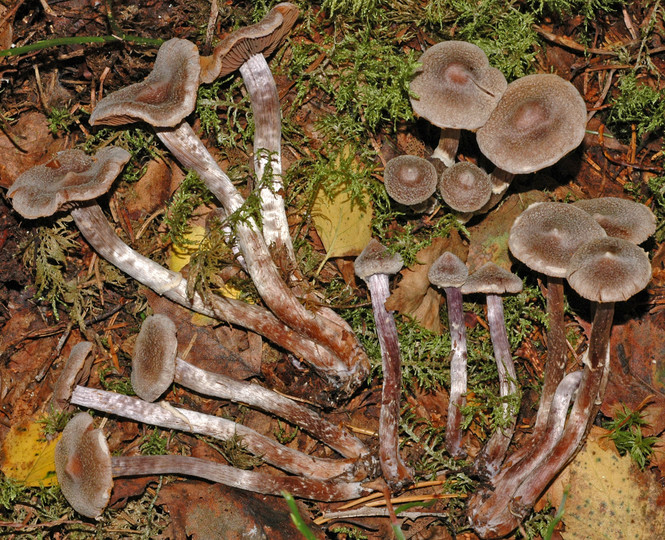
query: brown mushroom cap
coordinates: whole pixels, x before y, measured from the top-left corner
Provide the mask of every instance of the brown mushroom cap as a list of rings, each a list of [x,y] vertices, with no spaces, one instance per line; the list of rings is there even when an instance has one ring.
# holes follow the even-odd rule
[[[468,269],[462,260],[457,256],[451,252],[445,252],[433,262],[428,272],[428,278],[431,284],[437,287],[444,288],[454,287],[459,289],[463,285],[468,277]]]
[[[477,293],[501,295],[507,293],[517,293],[521,292],[523,288],[523,284],[520,278],[513,273],[501,267],[490,261],[483,265],[470,276],[461,288],[463,294]]]
[[[621,238],[611,237],[605,237],[588,242],[578,249],[570,260],[569,269],[566,278],[573,289],[586,299],[597,302],[616,302],[626,300],[646,287],[650,280],[652,274],[650,262],[648,256],[644,250],[632,242]]]
[[[174,127],[195,109],[200,68],[198,50],[195,44],[183,39],[174,38],[163,43],[158,51],[152,72],[142,81],[119,90],[107,96],[98,103],[89,119],[90,125],[119,125],[141,121],[157,127]]]
[[[12,198],[12,203],[15,210],[25,217],[31,219],[52,215],[68,202],[91,200],[100,196],[108,191],[111,185],[131,156],[126,150],[111,146],[103,148],[93,157],[88,156],[81,150],[67,150],[59,152],[47,163],[31,168],[19,176],[8,190],[7,195]]]
[[[112,475],[111,457],[105,437],[99,429],[94,429],[91,416],[86,413],[78,413],[67,424],[55,448],[55,467],[59,485],[67,500],[75,510],[86,517],[95,518],[101,515],[109,500],[113,484]]]
[[[410,91],[418,97],[411,97],[411,103],[414,111],[438,127],[473,130],[477,129],[486,122],[507,86],[505,78],[499,70],[490,66],[486,55],[478,46],[462,41],[446,41],[430,47],[419,59],[422,64],[410,85]]]
[[[137,395],[146,401],[153,402],[161,396],[174,381],[177,350],[176,326],[168,316],[156,314],[146,318],[142,325],[136,341],[132,361],[131,384]]]
[[[583,98],[572,84],[554,74],[537,74],[523,77],[510,83],[488,120],[477,132],[477,139],[480,151],[498,167],[513,174],[525,174],[545,168],[555,163],[581,143],[585,133],[587,113]]]
[[[253,25],[241,28],[227,36],[214,50],[211,56],[200,57],[201,72],[200,79],[202,83],[209,83],[236,70],[253,55],[261,53],[267,57],[276,49],[293,26],[298,18],[299,10],[293,3],[281,3],[274,6],[266,16],[259,22]]]
[[[445,203],[453,209],[460,212],[475,212],[484,206],[489,200],[492,193],[492,185],[489,175],[481,168],[470,162],[458,162],[445,170],[439,179],[438,190]]]
[[[399,253],[391,254],[386,247],[373,238],[355,260],[354,265],[355,272],[357,276],[366,281],[370,276],[378,274],[396,274],[403,268],[403,261]]]
[[[578,200],[572,204],[590,214],[604,229],[608,236],[622,238],[637,244],[642,243],[656,231],[656,218],[652,211],[645,205],[631,200],[613,197],[603,197],[585,200]]]
[[[555,202],[533,203],[513,222],[509,238],[509,248],[514,256],[532,269],[549,276],[563,278],[567,275],[569,261],[573,254],[583,243],[593,239],[606,237],[605,231],[589,214],[569,204]]]
[[[384,183],[386,191],[391,198],[401,204],[411,206],[424,202],[436,191],[438,177],[434,165],[425,159],[410,155],[402,155],[389,160],[386,165],[384,173]]]

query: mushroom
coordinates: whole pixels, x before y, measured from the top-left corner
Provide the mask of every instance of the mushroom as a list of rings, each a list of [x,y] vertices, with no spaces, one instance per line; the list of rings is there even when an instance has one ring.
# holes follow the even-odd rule
[[[508,85],[499,102],[487,121],[476,133],[477,140],[480,150],[497,167],[491,175],[494,193],[490,201],[488,209],[495,205],[503,196],[515,174],[525,174],[537,171],[554,164],[580,144],[584,137],[587,118],[586,107],[583,98],[571,83],[554,74],[536,74],[519,78]]]
[[[434,165],[425,159],[411,155],[402,155],[391,159],[386,164],[384,172],[384,183],[386,191],[391,198],[400,204],[419,210],[427,200],[433,195],[436,190],[438,177]]]
[[[198,52],[195,45],[185,40],[173,39],[164,43],[158,52],[153,71],[145,80],[111,94],[100,101],[90,117],[90,125],[106,124],[115,125],[141,120],[153,125],[158,136],[183,166],[194,169],[224,207],[228,215],[236,214],[237,219],[234,223],[236,237],[245,260],[247,271],[268,308],[283,322],[296,332],[318,344],[322,354],[305,359],[342,395],[350,394],[363,381],[369,369],[367,357],[347,324],[333,312],[324,316],[310,311],[303,306],[283,281],[253,218],[245,214],[243,198],[187,122],[182,119],[189,114],[188,99],[182,98],[185,93],[195,95],[196,83],[181,90],[182,79],[198,82],[199,74]],[[175,110],[179,113],[167,122],[161,121],[162,114],[152,114],[163,109]],[[145,99],[146,95],[151,97],[150,102]]]
[[[168,316],[156,314],[149,317],[143,322],[135,344],[132,360],[131,382],[134,390],[138,396],[147,401],[156,401],[174,381],[194,391],[205,395],[244,403],[274,414],[298,426],[345,457],[354,458],[367,455],[369,451],[364,444],[345,430],[321,418],[318,414],[278,393],[267,389],[259,385],[233,379],[220,373],[213,373],[199,368],[177,357],[177,347],[176,326]]]
[[[465,404],[465,396],[467,389],[467,348],[461,288],[468,276],[468,269],[461,259],[451,252],[445,252],[433,263],[428,272],[428,278],[431,284],[444,290],[446,294],[447,309],[452,352],[450,364],[450,391],[445,443],[446,449],[452,457],[460,458],[466,454],[460,445],[462,436],[461,425],[462,416],[461,409]]]
[[[73,346],[62,370],[54,386],[53,395],[51,400],[51,404],[54,409],[58,411],[64,411],[69,407],[69,403],[74,387],[89,376],[93,358],[92,351],[93,344],[88,341],[84,341]]]
[[[440,141],[433,155],[447,166],[454,164],[461,129],[476,130],[486,122],[507,86],[505,78],[499,70],[490,66],[486,55],[478,46],[462,41],[445,41],[430,47],[420,58],[421,65],[410,85],[411,103],[415,113],[441,129]]]
[[[454,210],[468,215],[483,208],[489,200],[492,193],[492,186],[489,176],[484,170],[472,163],[464,161],[456,163],[444,170],[439,179],[438,190],[445,203]]]
[[[563,279],[567,274],[569,261],[577,249],[586,241],[606,237],[605,231],[590,215],[572,205],[561,203],[534,203],[521,213],[512,225],[509,238],[509,247],[512,254],[530,268],[547,276],[547,312],[549,323],[547,335],[547,347],[548,351],[541,397],[530,445],[525,445],[522,452],[515,453],[508,460],[513,462],[532,451],[531,445],[536,445],[545,427],[549,413],[549,404],[565,371],[567,345],[564,324],[564,308]]]
[[[72,395],[71,404],[134,420],[141,423],[203,435],[226,441],[239,437],[244,448],[249,452],[270,464],[285,471],[311,478],[327,479],[331,478],[358,479],[365,478],[368,473],[362,460],[352,459],[335,459],[315,457],[286,446],[282,445],[246,426],[221,417],[209,415],[173,406],[167,403],[151,403],[137,398],[100,390],[77,386]]]
[[[58,210],[68,208],[79,231],[99,255],[145,286],[177,303],[200,313],[244,327],[264,336],[280,346],[305,359],[317,359],[319,363],[338,367],[344,372],[346,368],[334,354],[314,341],[295,332],[266,309],[226,297],[212,296],[205,300],[195,293],[190,300],[185,282],[180,274],[167,269],[130,248],[113,231],[100,207],[92,199],[107,191],[129,157],[129,153],[117,147],[108,147],[99,151],[93,159],[79,150],[68,150],[57,153],[53,159],[45,164],[34,167],[20,175],[7,192],[16,211],[27,218],[33,219],[47,216]]]
[[[624,301],[646,287],[651,277],[651,267],[647,253],[630,241],[619,238],[606,237],[589,241],[579,248],[571,258],[567,275],[568,282],[581,296],[595,303],[595,309],[589,342],[588,355],[574,403],[562,434],[550,451],[531,468],[512,495],[512,504],[494,504],[489,510],[486,506],[477,516],[474,527],[481,535],[503,536],[518,526],[519,522],[531,509],[546,488],[578,451],[602,403],[609,372],[609,341],[615,302]],[[500,484],[494,487],[506,493],[504,485]]]
[[[474,472],[490,478],[496,475],[505,457],[513,435],[517,418],[518,407],[512,406],[507,400],[518,393],[517,378],[506,329],[501,295],[507,293],[515,294],[521,292],[523,287],[522,281],[513,273],[498,266],[492,262],[487,262],[469,276],[461,289],[462,294],[481,293],[486,294],[488,324],[499,378],[500,395],[504,402],[502,406],[505,425],[497,428],[474,461]]]
[[[253,25],[241,28],[228,36],[216,47],[211,57],[201,57],[201,82],[208,82],[239,69],[249,94],[254,118],[254,166],[260,189],[262,228],[265,241],[272,249],[274,258],[285,271],[291,271],[297,266],[284,205],[281,157],[281,119],[279,98],[275,81],[265,58],[280,44],[297,19],[299,11],[292,3],[282,3],[273,7],[261,21]]]
[[[399,426],[401,391],[401,360],[397,330],[393,314],[386,309],[385,303],[390,295],[389,286],[389,275],[398,273],[404,264],[399,254],[391,254],[386,247],[373,238],[356,259],[354,265],[356,275],[365,281],[370,293],[374,318],[382,356],[383,383],[379,424],[380,452],[379,459],[384,478],[392,490],[400,490],[413,482],[412,474],[403,462],[399,453]]]
[[[246,471],[197,458],[173,455],[121,457],[111,457],[106,440],[101,430],[94,428],[92,418],[86,413],[79,413],[70,420],[56,446],[55,457],[56,473],[62,492],[75,510],[86,517],[99,518],[108,503],[113,485],[113,477],[165,474],[192,476],[259,493],[278,495],[285,490],[299,497],[328,501],[351,499],[369,493],[358,483],[332,482],[294,477],[278,476],[251,471]]]
[[[626,239],[636,244],[640,244],[653,235],[656,229],[656,218],[652,211],[645,205],[632,200],[613,197],[604,197],[577,201],[572,204],[590,214],[603,228],[608,236]]]

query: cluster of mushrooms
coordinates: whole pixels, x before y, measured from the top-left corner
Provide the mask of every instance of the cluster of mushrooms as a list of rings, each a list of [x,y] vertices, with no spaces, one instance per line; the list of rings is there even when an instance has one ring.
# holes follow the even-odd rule
[[[313,309],[317,299],[301,289],[282,195],[280,106],[275,83],[265,59],[281,42],[299,16],[295,5],[284,3],[276,5],[261,22],[229,34],[208,58],[199,56],[196,45],[184,39],[171,39],[162,45],[147,79],[102,98],[90,116],[90,125],[149,124],[182,167],[195,171],[221,204],[219,211],[227,221],[225,232],[239,264],[254,282],[265,307],[217,295],[206,297],[188,290],[184,277],[137,253],[119,238],[95,199],[106,193],[131,156],[124,149],[108,146],[91,157],[78,150],[63,151],[44,164],[24,172],[7,191],[16,211],[29,220],[68,210],[80,232],[99,255],[148,288],[193,311],[251,330],[309,364],[330,386],[330,405],[348,397],[367,379],[369,359],[346,322],[325,306]],[[114,476],[170,473],[194,476],[261,493],[280,494],[283,489],[305,499],[332,501],[356,498],[382,486],[395,492],[413,483],[413,473],[400,456],[398,434],[401,384],[399,338],[393,314],[384,307],[389,293],[389,276],[400,272],[403,260],[373,239],[355,262],[355,272],[369,287],[383,362],[383,384],[379,428],[379,463],[364,442],[306,407],[261,386],[197,368],[177,356],[177,327],[167,316],[156,314],[145,319],[134,350],[131,379],[137,398],[76,385],[63,401],[148,424],[226,439],[239,435],[246,449],[288,474],[282,476],[243,470],[187,456],[111,457],[104,437],[87,413],[79,413],[68,423],[56,452],[57,475],[65,497],[82,516],[99,517],[108,503]],[[649,258],[639,246],[655,231],[655,217],[645,206],[626,200],[607,198],[573,203],[538,203],[526,209],[511,228],[509,246],[516,259],[547,276],[548,352],[543,393],[532,434],[520,449],[508,456],[517,413],[505,405],[508,423],[492,435],[473,463],[473,472],[485,480],[483,489],[470,498],[470,524],[482,537],[499,537],[515,529],[551,481],[576,453],[600,406],[608,376],[609,338],[614,302],[623,301],[645,287],[651,277]],[[431,47],[421,58],[422,65],[412,83],[414,111],[442,129],[440,142],[431,161],[404,155],[388,162],[385,172],[386,191],[398,202],[414,209],[426,206],[438,187],[440,196],[463,220],[488,211],[501,200],[514,175],[530,173],[551,165],[580,144],[586,121],[585,104],[574,86],[554,75],[531,75],[508,84],[477,46],[462,42],[447,42]],[[463,458],[461,411],[467,389],[465,333],[462,294],[485,293],[489,323],[503,398],[517,393],[517,379],[505,327],[501,295],[521,291],[522,280],[507,270],[488,262],[470,275],[465,264],[452,253],[445,253],[429,269],[432,286],[445,290],[452,343],[450,403],[445,444],[452,457]],[[208,83],[239,68],[251,100],[255,124],[254,167],[261,204],[261,227],[244,212],[244,199],[185,119],[194,111],[198,84]],[[175,383],[207,396],[244,403],[292,422],[339,454],[337,459],[313,457],[284,446],[238,423],[156,401]],[[594,303],[595,313],[583,369],[566,375],[566,342],[563,325],[564,277],[576,292]],[[461,129],[475,131],[480,151],[496,166],[490,175],[471,162],[455,162]],[[82,354],[72,354],[78,361],[92,350],[88,343]]]

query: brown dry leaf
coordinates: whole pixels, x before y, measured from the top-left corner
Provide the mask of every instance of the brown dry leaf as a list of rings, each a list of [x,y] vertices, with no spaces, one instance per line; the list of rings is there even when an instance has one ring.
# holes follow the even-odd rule
[[[593,428],[585,446],[571,463],[556,480],[546,495],[556,508],[560,505],[564,488],[569,487],[563,518],[565,529],[561,536],[566,540],[574,540],[600,538],[622,539],[626,538],[641,539],[665,538],[665,514],[662,507],[663,490],[651,473],[640,471],[629,456],[620,456],[604,437],[606,430]]]
[[[3,443],[0,453],[0,469],[7,477],[17,481],[26,486],[37,486],[41,485],[48,486],[57,485],[54,457],[55,446],[60,437],[50,441],[45,439],[43,433],[44,424],[39,421],[45,417],[27,419],[12,426]]]
[[[400,282],[386,302],[386,308],[412,317],[422,326],[439,334],[443,333],[439,313],[441,296],[438,291],[431,287],[427,275],[430,267],[434,261],[446,251],[451,251],[464,261],[466,257],[466,249],[457,231],[453,231],[448,238],[437,238],[427,247],[419,251],[416,257],[417,263],[409,268],[402,270]]]
[[[510,229],[514,221],[528,205],[537,202],[548,200],[547,195],[538,190],[533,190],[523,193],[513,194],[504,199],[500,206],[488,214],[476,225],[469,227],[470,241],[467,263],[470,274],[484,264],[490,261],[506,269],[510,269],[512,262],[509,255],[508,240]]]
[[[138,219],[143,213],[151,214],[166,203],[169,196],[173,193],[184,176],[178,167],[171,167],[161,159],[156,159],[149,162],[145,172],[138,182],[131,187],[131,194],[124,203],[131,218]]]

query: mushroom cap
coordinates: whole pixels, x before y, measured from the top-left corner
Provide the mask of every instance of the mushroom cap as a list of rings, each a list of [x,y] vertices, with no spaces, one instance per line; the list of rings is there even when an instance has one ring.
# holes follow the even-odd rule
[[[236,70],[253,55],[262,53],[267,58],[280,44],[297,20],[299,13],[298,7],[291,3],[286,2],[275,5],[261,21],[253,25],[241,28],[230,34],[215,47],[212,55],[200,57],[201,72],[200,79],[202,83],[209,83]]]
[[[552,277],[566,277],[569,260],[578,248],[587,241],[607,236],[605,231],[589,214],[570,204],[554,202],[533,203],[515,219],[511,229],[509,239],[509,248],[514,256],[532,269]]]
[[[608,236],[623,238],[637,244],[642,243],[656,231],[656,218],[652,211],[645,205],[631,200],[613,197],[603,197],[573,202],[573,205],[590,214],[605,230]]]
[[[403,268],[403,261],[399,253],[391,254],[386,247],[374,239],[371,239],[359,256],[355,259],[354,266],[355,272],[357,276],[366,281],[373,275],[380,274],[396,274]]]
[[[468,269],[462,260],[457,256],[451,252],[445,252],[433,262],[428,272],[428,278],[431,284],[437,287],[444,288],[454,287],[459,289],[464,284],[468,277]]]
[[[195,44],[187,40],[175,38],[163,43],[158,51],[152,72],[143,81],[121,89],[105,97],[98,103],[89,119],[90,125],[119,125],[143,121],[155,127],[174,127],[195,109],[200,70],[198,49]]]
[[[132,365],[131,380],[132,386],[137,395],[146,401],[152,402],[159,398],[174,381],[177,350],[176,326],[168,316],[156,314],[146,318],[137,337],[132,358]]]
[[[93,345],[91,342],[84,341],[77,344],[71,349],[70,354],[54,386],[52,402],[57,410],[64,411],[68,406],[75,386],[80,383],[81,379],[88,376],[93,358],[91,354]]]
[[[439,179],[438,188],[440,194],[446,204],[453,209],[460,212],[475,212],[484,206],[490,199],[492,192],[492,184],[489,175],[481,168],[470,162],[458,162],[445,170]]]
[[[568,273],[566,277],[571,287],[586,299],[597,302],[616,302],[626,300],[646,287],[651,278],[652,270],[648,256],[644,250],[632,242],[622,238],[606,237],[593,240],[580,247],[571,258]]]
[[[401,204],[409,206],[416,205],[425,201],[436,191],[438,178],[434,165],[425,159],[411,155],[401,155],[388,161],[385,167],[384,176],[384,183],[386,191],[391,198]]]
[[[520,78],[510,83],[488,120],[477,132],[477,142],[482,153],[498,167],[513,174],[524,174],[536,171],[554,164],[583,141],[587,119],[587,112],[583,98],[572,84],[553,74],[536,74]]]
[[[522,291],[523,287],[522,280],[515,274],[501,267],[490,261],[483,265],[470,276],[461,288],[463,294],[477,293],[501,295],[507,293],[518,293]]]
[[[431,47],[419,58],[422,64],[410,85],[411,92],[417,96],[410,99],[415,113],[438,127],[460,129],[475,130],[485,123],[507,87],[506,79],[499,70],[490,66],[486,55],[478,46],[462,41],[445,41]]]
[[[108,503],[113,484],[111,458],[106,440],[101,430],[93,428],[93,420],[89,414],[83,412],[77,414],[68,422],[55,448],[55,465],[58,482],[66,499],[77,512],[89,518],[96,518],[101,515]]]
[[[100,149],[94,157],[90,157],[80,150],[72,149],[59,152],[47,163],[33,167],[19,176],[8,190],[7,195],[11,197],[14,209],[25,218],[33,219],[52,215],[68,202],[91,200],[109,191],[111,185],[131,156],[127,150],[111,146]]]

